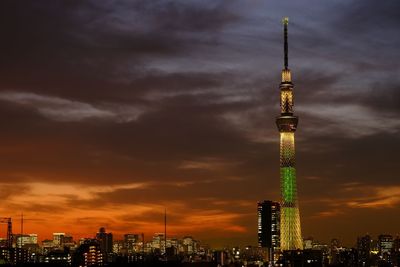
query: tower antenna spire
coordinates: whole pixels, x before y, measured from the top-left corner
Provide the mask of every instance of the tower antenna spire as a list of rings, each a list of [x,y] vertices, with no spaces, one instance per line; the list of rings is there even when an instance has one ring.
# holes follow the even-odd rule
[[[282,20],[282,22],[284,26],[284,65],[285,69],[288,69],[288,27],[289,19],[288,17],[284,17]]]

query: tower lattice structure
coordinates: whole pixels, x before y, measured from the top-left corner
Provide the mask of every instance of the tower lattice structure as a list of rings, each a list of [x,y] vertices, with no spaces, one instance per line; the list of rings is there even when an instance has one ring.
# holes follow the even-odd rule
[[[282,251],[287,250],[292,250],[303,249],[301,230],[300,217],[297,195],[297,188],[295,162],[295,133],[298,122],[298,117],[293,114],[293,107],[294,103],[293,90],[294,86],[291,80],[291,73],[288,67],[288,18],[283,18],[284,32],[284,68],[282,71],[282,80],[280,84],[280,101],[281,115],[277,117],[276,122],[280,135],[280,165],[281,199],[280,243]]]

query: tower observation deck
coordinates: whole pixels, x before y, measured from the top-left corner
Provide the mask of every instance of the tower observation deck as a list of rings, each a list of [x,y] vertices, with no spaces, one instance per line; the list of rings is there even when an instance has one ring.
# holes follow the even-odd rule
[[[281,115],[277,117],[276,122],[280,135],[280,172],[281,194],[281,210],[280,233],[280,237],[281,251],[303,249],[301,230],[300,217],[297,196],[297,188],[295,162],[295,132],[297,128],[298,121],[298,117],[294,115],[293,105],[294,105],[293,86],[290,69],[288,67],[288,18],[283,18],[284,32],[284,68],[282,71],[282,79],[280,85],[280,101]]]

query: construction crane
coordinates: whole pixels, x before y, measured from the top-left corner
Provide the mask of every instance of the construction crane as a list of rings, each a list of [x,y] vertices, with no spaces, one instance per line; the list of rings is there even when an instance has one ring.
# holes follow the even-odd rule
[[[13,239],[12,228],[12,219],[8,217],[0,217],[0,224],[7,224],[7,248],[10,249],[12,248]]]

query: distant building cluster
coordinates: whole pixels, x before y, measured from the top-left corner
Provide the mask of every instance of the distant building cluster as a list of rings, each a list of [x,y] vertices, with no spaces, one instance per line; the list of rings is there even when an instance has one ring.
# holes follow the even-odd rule
[[[114,240],[114,235],[102,227],[92,238],[82,238],[76,241],[71,235],[61,232],[53,233],[53,238],[39,242],[37,234],[13,234],[11,245],[7,238],[0,238],[0,264],[44,266],[71,266],[84,267],[93,266],[153,266],[157,266],[167,262],[175,262],[177,266],[197,265],[202,266],[319,266],[400,266],[400,237],[394,237],[390,235],[379,235],[376,239],[372,239],[370,235],[361,236],[357,240],[354,247],[350,248],[343,247],[338,239],[334,239],[328,244],[323,244],[312,238],[303,238],[303,250],[280,250],[280,206],[278,202],[270,201],[263,201],[258,203],[258,246],[232,247],[219,250],[214,250],[190,236],[179,238],[166,237],[164,233],[156,233],[145,242],[143,233],[128,233],[123,235],[122,239]]]
[[[44,240],[39,244],[37,234],[14,234],[11,244],[7,238],[0,239],[0,264],[11,264],[16,265],[29,263],[30,264],[40,264],[87,267],[88,266],[104,266],[116,264],[127,264],[131,263],[149,261],[207,262],[213,262],[215,259],[214,252],[207,246],[202,244],[190,236],[186,236],[180,239],[176,238],[165,238],[165,233],[155,233],[151,240],[144,242],[144,234],[128,233],[124,235],[122,240],[114,240],[112,233],[108,232],[102,226],[94,237],[90,238],[82,238],[78,240],[74,240],[72,236],[63,232],[53,233],[52,240]]]

